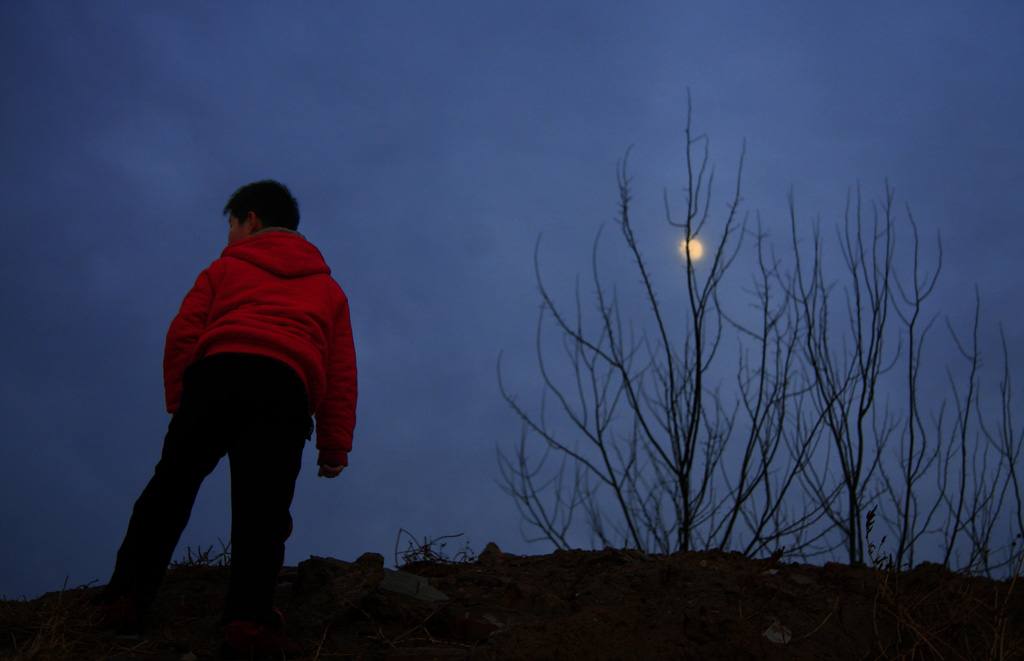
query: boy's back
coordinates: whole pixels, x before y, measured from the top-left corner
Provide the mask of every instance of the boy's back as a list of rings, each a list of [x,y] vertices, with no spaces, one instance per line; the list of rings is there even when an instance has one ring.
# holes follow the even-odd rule
[[[320,465],[346,465],[355,421],[356,367],[347,299],[316,247],[292,230],[269,228],[229,244],[215,262],[200,275],[170,327],[165,348],[164,371],[167,411],[173,413],[180,402],[182,377],[187,366],[204,357],[220,353],[242,353],[262,355],[277,359],[292,368],[302,379],[308,395],[310,412],[317,419],[317,446],[320,451]]]

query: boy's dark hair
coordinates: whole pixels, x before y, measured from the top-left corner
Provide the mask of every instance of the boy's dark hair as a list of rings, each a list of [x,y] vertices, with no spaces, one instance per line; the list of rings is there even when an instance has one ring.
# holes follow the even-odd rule
[[[296,231],[299,223],[299,213],[298,204],[285,185],[273,180],[263,180],[243,186],[234,192],[224,208],[223,213],[232,215],[241,221],[245,219],[250,211],[255,213],[265,227],[280,227]]]

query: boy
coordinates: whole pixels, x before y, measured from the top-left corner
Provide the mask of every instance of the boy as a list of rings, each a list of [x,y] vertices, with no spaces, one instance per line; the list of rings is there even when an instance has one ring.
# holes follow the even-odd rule
[[[226,453],[231,468],[231,575],[224,615],[228,632],[221,651],[228,659],[300,654],[300,648],[283,633],[283,617],[271,606],[276,579],[284,558],[284,543],[291,531],[290,507],[304,443],[313,433],[311,414],[316,418],[319,476],[335,478],[347,464],[355,420],[357,391],[356,368],[347,300],[316,247],[295,231],[299,222],[298,204],[284,185],[270,180],[245,185],[233,194],[222,212],[229,217],[228,244],[217,261],[201,273],[168,330],[164,359],[166,409],[173,414],[154,475],[136,503],[112,577],[102,597],[104,620],[110,626],[133,628],[152,602],[189,515],[200,484]]]

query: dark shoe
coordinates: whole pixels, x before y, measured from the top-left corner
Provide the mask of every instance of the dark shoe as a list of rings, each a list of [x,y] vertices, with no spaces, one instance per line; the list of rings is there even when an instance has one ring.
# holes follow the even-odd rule
[[[101,616],[102,626],[124,632],[134,632],[138,629],[140,620],[134,599],[124,596],[119,596],[114,601],[101,604],[100,608]]]
[[[283,629],[244,620],[234,620],[227,625],[227,633],[221,648],[221,656],[226,659],[283,659],[294,658],[302,655],[302,649],[298,644],[286,636]]]

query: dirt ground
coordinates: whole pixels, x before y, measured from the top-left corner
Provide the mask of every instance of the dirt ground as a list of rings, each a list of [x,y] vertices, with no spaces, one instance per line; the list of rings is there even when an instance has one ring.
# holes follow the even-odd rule
[[[352,563],[315,557],[281,573],[277,598],[291,636],[303,644],[309,659],[899,659],[1024,659],[1024,585],[955,574],[931,563],[900,573],[830,563],[821,567],[747,558],[739,554],[714,551],[652,556],[631,550],[559,551],[543,556],[511,556],[490,545],[473,562],[417,561],[389,571],[378,554],[367,554]],[[96,628],[95,587],[49,594],[31,602],[0,602],[0,659],[132,659],[187,660],[215,658],[222,634],[219,615],[229,568],[196,566],[170,570],[145,631],[139,635],[118,635]]]

